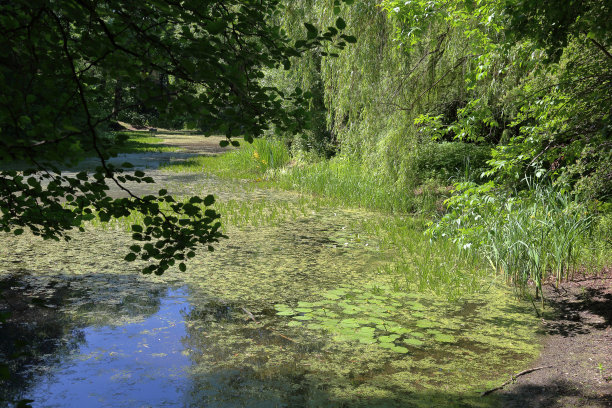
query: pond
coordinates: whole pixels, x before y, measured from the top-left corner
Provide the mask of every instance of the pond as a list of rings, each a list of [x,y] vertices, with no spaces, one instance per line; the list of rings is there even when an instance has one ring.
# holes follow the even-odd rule
[[[121,228],[90,227],[68,243],[47,241],[25,234],[18,237],[3,235],[0,251],[0,311],[11,311],[11,315],[0,327],[0,357],[11,366],[11,379],[3,380],[0,395],[5,401],[31,397],[33,407],[78,406],[184,406],[193,407],[396,406],[400,407],[497,406],[495,396],[480,399],[478,392],[504,381],[508,374],[525,368],[538,352],[533,311],[500,286],[487,284],[479,294],[451,302],[442,297],[394,290],[393,279],[382,266],[392,262],[394,254],[381,250],[376,239],[360,229],[360,221],[378,216],[370,213],[326,207],[292,193],[258,189],[247,183],[228,184],[211,176],[187,177],[177,184],[174,174],[151,170],[158,180],[171,180],[175,189],[216,193],[221,208],[233,214],[225,229],[230,238],[221,242],[213,253],[203,252],[190,261],[188,272],[169,271],[162,277],[142,276],[137,265],[124,263],[130,235]],[[15,352],[22,353],[18,358],[8,358]]]

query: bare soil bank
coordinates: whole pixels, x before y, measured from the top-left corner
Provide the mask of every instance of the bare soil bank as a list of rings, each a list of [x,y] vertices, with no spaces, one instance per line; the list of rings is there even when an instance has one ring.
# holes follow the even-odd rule
[[[549,308],[542,321],[542,328],[544,335],[544,346],[540,357],[533,363],[533,367],[553,366],[518,377],[516,382],[500,392],[504,407],[513,408],[531,407],[536,408],[608,408],[612,406],[612,270],[608,269],[604,274],[598,277],[584,278],[565,283],[558,289],[551,285],[547,289]]]

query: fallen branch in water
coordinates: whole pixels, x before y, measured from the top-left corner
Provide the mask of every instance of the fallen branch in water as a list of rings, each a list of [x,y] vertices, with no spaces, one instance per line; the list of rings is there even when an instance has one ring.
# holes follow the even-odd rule
[[[253,314],[247,309],[245,307],[241,307],[242,311],[253,321],[256,323],[259,323],[255,318]]]
[[[514,375],[513,376],[512,374],[510,379],[499,386],[489,390],[482,392],[480,396],[483,397],[487,395],[503,388],[507,385],[514,381],[519,377],[526,374],[543,369],[554,367],[551,365],[548,366],[543,366],[522,371]]]
[[[247,315],[249,319],[258,324],[260,324],[260,322],[256,320],[254,316],[249,310],[244,307],[241,307],[242,311]],[[273,332],[277,335],[291,342],[295,342],[296,341],[278,332],[275,329],[271,328],[265,328]]]

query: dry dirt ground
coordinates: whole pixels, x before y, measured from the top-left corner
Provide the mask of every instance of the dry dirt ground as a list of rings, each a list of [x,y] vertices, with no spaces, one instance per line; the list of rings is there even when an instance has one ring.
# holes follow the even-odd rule
[[[503,402],[501,406],[511,408],[568,408],[572,407],[591,408],[612,407],[612,269],[597,277],[587,277],[562,284],[558,289],[551,285],[547,287],[548,308],[542,318],[543,350],[539,358],[533,363],[533,367],[549,367],[526,374],[517,378],[515,382],[499,392]]]

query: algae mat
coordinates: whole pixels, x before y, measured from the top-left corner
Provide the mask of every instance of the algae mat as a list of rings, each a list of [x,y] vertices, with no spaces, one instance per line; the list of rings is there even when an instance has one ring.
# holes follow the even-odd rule
[[[215,193],[229,239],[218,244],[214,253],[202,252],[190,261],[187,273],[169,271],[162,277],[140,275],[140,265],[122,261],[131,242],[124,228],[134,221],[118,222],[105,230],[90,224],[85,233],[75,235],[71,243],[47,241],[28,235],[0,235],[0,362],[9,366],[11,378],[0,377],[0,402],[33,397],[35,407],[73,406],[306,407],[396,406],[400,407],[497,406],[495,395],[481,400],[476,392],[505,380],[510,373],[524,369],[538,352],[535,334],[536,321],[529,306],[517,301],[507,290],[484,282],[482,293],[452,303],[429,294],[394,292],[394,276],[383,272],[395,256],[392,250],[383,251],[377,237],[359,229],[364,220],[376,220],[376,214],[327,208],[319,202],[292,194],[260,189],[249,183],[228,183],[208,175],[180,175],[152,169],[147,172],[166,188],[179,194]],[[183,154],[154,155],[153,163],[185,159]],[[203,150],[196,146],[189,154]]]
[[[32,396],[37,402],[33,406],[52,406],[54,394],[64,402],[82,394],[86,383],[105,390],[111,384],[122,384],[103,396],[90,393],[100,406],[128,406],[139,405],[228,407],[337,406],[496,406],[496,398],[480,399],[476,393],[525,366],[538,353],[534,334],[535,320],[529,306],[515,300],[508,292],[494,286],[475,297],[451,303],[429,295],[395,292],[390,288],[391,277],[378,271],[393,255],[380,253],[375,240],[354,229],[359,217],[372,216],[355,212],[319,209],[279,222],[273,227],[228,227],[229,239],[220,243],[215,252],[198,255],[185,275],[173,271],[162,277],[141,276],[137,266],[121,262],[129,237],[122,231],[90,230],[68,243],[44,241],[30,236],[2,236],[0,279],[6,283],[3,298],[19,295],[35,302],[33,308],[47,313],[46,322],[56,322],[53,331],[35,318],[23,314],[22,333],[31,335],[34,325],[53,334],[47,338],[56,345],[31,347],[38,354],[20,368],[21,383],[14,383],[7,398]],[[143,397],[140,385],[175,391]],[[166,305],[170,297],[183,303],[169,319]],[[159,367],[172,362],[172,376],[160,375]],[[109,371],[109,362],[123,361],[120,369]],[[150,346],[158,333],[163,334],[155,347]],[[72,386],[62,388],[69,377]],[[131,345],[136,335],[142,340]]]

